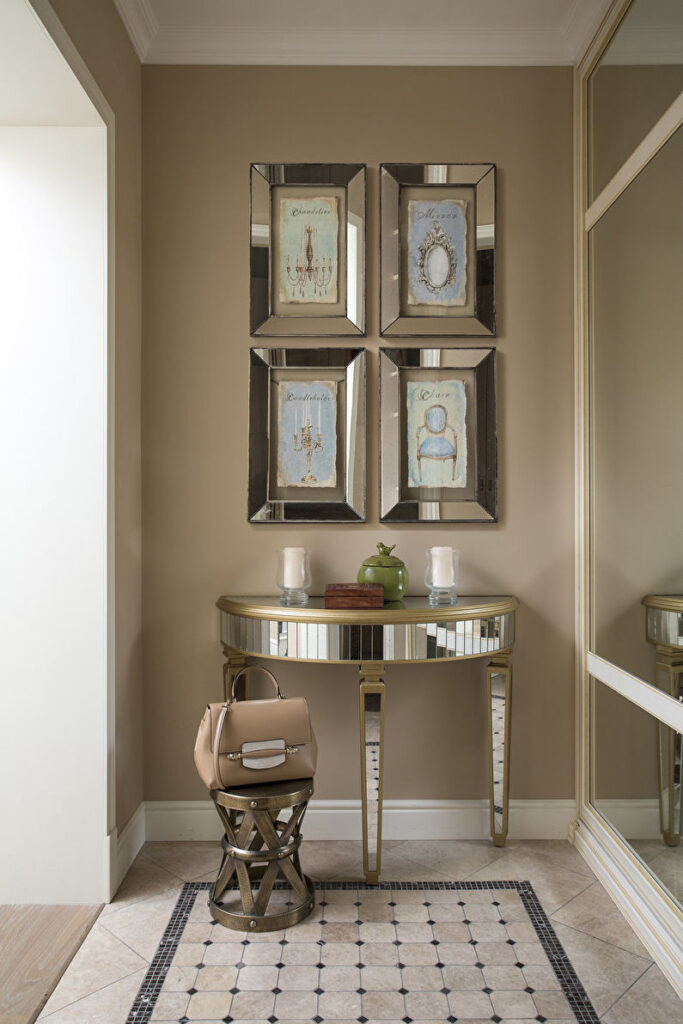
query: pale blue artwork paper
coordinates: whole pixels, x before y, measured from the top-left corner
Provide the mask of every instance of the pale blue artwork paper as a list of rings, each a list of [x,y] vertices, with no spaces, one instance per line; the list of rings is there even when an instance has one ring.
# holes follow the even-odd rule
[[[467,454],[466,421],[467,397],[463,380],[407,381],[406,400],[406,439],[408,458],[408,486],[412,488],[464,488],[467,482]]]
[[[278,382],[278,436],[277,481],[279,487],[335,487],[337,480],[336,466],[337,450],[337,382],[320,380],[310,381],[292,380]]]
[[[279,238],[280,242],[279,297],[282,303],[329,304],[338,302],[338,201],[336,197],[323,196],[311,198],[281,198],[279,209]]]
[[[408,200],[408,277],[407,302],[411,305],[454,306],[464,305],[466,301],[467,283],[467,200]]]

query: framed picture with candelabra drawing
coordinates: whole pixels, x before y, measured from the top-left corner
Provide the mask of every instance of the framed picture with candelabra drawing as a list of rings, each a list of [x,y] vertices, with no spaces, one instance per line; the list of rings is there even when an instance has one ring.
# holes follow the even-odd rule
[[[253,336],[336,336],[365,335],[365,164],[251,164],[250,245],[250,331]]]
[[[361,522],[365,520],[365,349],[317,348],[251,348],[250,356],[248,520],[255,523],[300,522]]]
[[[387,337],[495,335],[495,257],[496,169],[494,164],[382,164],[380,170],[381,226],[380,333]]]

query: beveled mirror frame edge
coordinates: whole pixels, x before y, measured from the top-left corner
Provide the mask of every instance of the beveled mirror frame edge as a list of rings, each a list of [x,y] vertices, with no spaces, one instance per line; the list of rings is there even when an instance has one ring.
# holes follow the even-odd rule
[[[619,692],[627,673],[590,651],[592,590],[590,523],[592,510],[590,473],[592,448],[588,284],[588,231],[641,170],[644,163],[622,174],[628,160],[589,205],[588,201],[588,80],[634,0],[613,0],[588,48],[574,70],[574,213],[575,241],[575,571],[577,579],[575,609],[575,770],[577,815],[568,835],[609,893],[678,994],[683,997],[679,965],[683,950],[680,940],[681,911],[669,892],[659,885],[632,848],[590,802],[592,729],[591,722],[591,676]],[[652,714],[651,706],[673,710],[676,702],[655,690],[642,708]],[[667,139],[661,137],[658,145],[652,148],[648,161]],[[654,690],[649,684],[635,680],[643,690]],[[647,138],[653,144],[652,131]]]
[[[348,190],[351,183],[357,176],[362,175],[363,200],[362,205],[362,240],[360,248],[362,261],[361,280],[361,325],[356,325],[348,316],[348,308],[346,316],[310,317],[298,316],[300,331],[290,333],[263,329],[268,325],[278,326],[279,321],[288,319],[270,311],[267,317],[259,323],[255,323],[252,265],[252,235],[254,173],[259,174],[270,190],[273,183],[266,178],[260,168],[286,166],[292,161],[282,164],[254,161],[249,164],[249,261],[250,270],[249,291],[249,334],[254,339],[290,339],[311,337],[342,338],[363,338],[367,336],[367,164],[357,162],[341,162],[328,164],[312,163],[297,164],[296,166],[340,166],[357,169],[347,180],[330,183],[346,189],[348,218]],[[319,319],[339,320],[341,325],[349,329],[326,333],[316,328]],[[270,258],[272,243],[272,228],[269,206],[268,239],[269,266],[268,283],[268,299],[269,311],[271,306],[270,289]],[[311,319],[310,329],[306,329],[306,319]]]
[[[476,181],[459,183],[474,186],[475,191],[489,174],[493,175],[494,202],[493,207],[493,289],[490,324],[486,324],[477,316],[476,309],[474,314],[460,317],[412,317],[400,316],[400,294],[396,298],[396,304],[399,311],[396,317],[388,323],[385,317],[388,290],[399,290],[399,267],[395,275],[390,268],[388,274],[393,282],[389,286],[385,283],[385,273],[387,257],[385,218],[387,214],[385,175],[390,176],[400,189],[402,182],[389,171],[389,167],[424,167],[435,166],[435,162],[426,163],[385,161],[379,165],[379,192],[380,258],[379,281],[379,336],[398,342],[413,338],[461,338],[487,340],[496,336],[497,216],[497,165],[489,161],[474,161],[442,164],[445,166],[474,167],[488,168]],[[395,333],[390,330],[394,324],[416,322],[416,330],[404,333]],[[434,324],[444,322],[443,331],[427,331],[417,329],[426,319]],[[444,329],[449,322],[459,322],[460,330]],[[398,231],[398,207],[397,203],[395,228],[388,229]]]
[[[248,465],[247,492],[247,523],[258,526],[271,525],[293,526],[332,523],[343,523],[347,525],[366,522],[367,508],[367,351],[364,347],[348,346],[332,346],[317,349],[305,346],[253,345],[249,350]],[[253,493],[252,436],[253,392],[255,372],[259,367],[257,359],[268,372],[274,364],[264,361],[260,353],[264,350],[268,352],[294,350],[314,356],[318,353],[321,358],[320,369],[330,368],[345,369],[347,383],[350,367],[356,363],[360,373],[359,395],[360,399],[360,408],[354,424],[360,449],[361,472],[352,496],[348,492],[348,481],[345,482],[346,501],[342,502],[310,502],[323,511],[329,506],[327,515],[320,514],[313,518],[272,518],[256,519],[255,515],[274,505],[305,504],[289,501],[275,502],[268,498],[266,481],[266,494],[260,493],[254,498]],[[335,364],[323,361],[323,357],[327,359],[335,353],[344,354],[345,360]],[[344,462],[348,462],[350,438],[347,434],[345,441]],[[308,363],[292,367],[299,370],[309,368]],[[270,437],[269,425],[266,431],[266,440]],[[316,363],[311,363],[310,368],[316,370]]]

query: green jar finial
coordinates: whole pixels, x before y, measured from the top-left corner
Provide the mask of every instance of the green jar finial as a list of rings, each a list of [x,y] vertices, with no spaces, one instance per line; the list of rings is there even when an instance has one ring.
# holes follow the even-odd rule
[[[394,549],[396,545],[388,546],[379,541],[376,545],[380,556],[389,556]]]

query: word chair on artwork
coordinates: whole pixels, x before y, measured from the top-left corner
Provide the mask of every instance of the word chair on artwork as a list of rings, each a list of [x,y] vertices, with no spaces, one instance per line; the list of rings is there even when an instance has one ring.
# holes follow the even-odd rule
[[[452,479],[455,480],[455,474],[457,455],[457,436],[454,428],[448,424],[448,417],[446,408],[440,404],[431,405],[425,412],[424,424],[418,428],[416,435],[418,468],[420,481],[422,480],[422,459],[441,461],[452,460]]]

